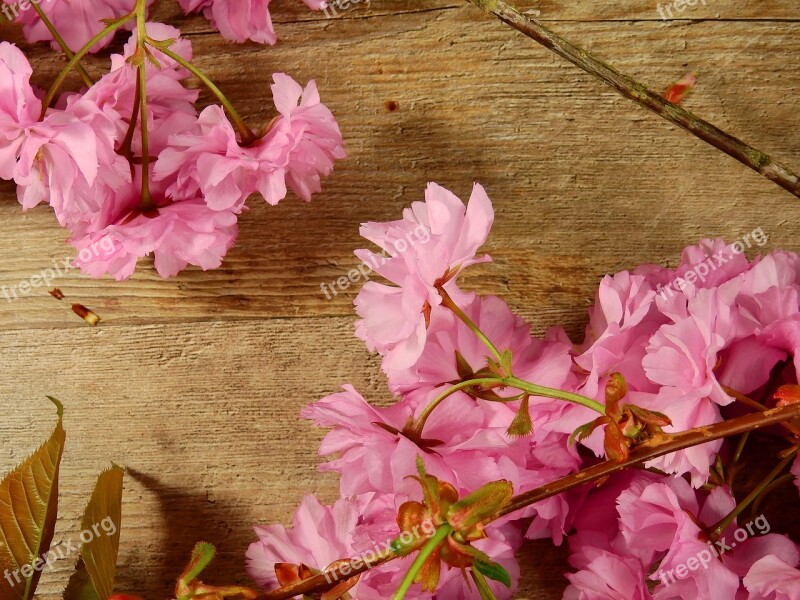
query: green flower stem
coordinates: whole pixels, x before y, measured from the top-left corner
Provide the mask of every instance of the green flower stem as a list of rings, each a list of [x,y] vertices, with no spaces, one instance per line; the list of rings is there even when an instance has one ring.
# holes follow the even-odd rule
[[[457,392],[470,387],[478,385],[482,385],[503,384],[503,379],[496,377],[489,377],[485,378],[478,378],[466,380],[452,386],[440,394],[425,407],[413,424],[408,432],[421,437],[424,426],[427,420],[435,408],[447,398]]]
[[[135,92],[130,121],[125,137],[117,151],[120,155],[124,156],[133,166],[134,158],[132,151],[132,144],[138,122],[138,118],[140,110],[141,98],[141,82],[137,76]]]
[[[137,20],[137,52],[141,53],[140,62],[137,66],[138,84],[140,100],[140,121],[142,156],[142,177],[140,205],[142,212],[153,210],[155,205],[150,192],[149,177],[150,158],[149,151],[149,131],[147,107],[146,70],[146,54],[145,41],[147,37],[146,32],[146,0],[137,0],[135,11]]]
[[[750,432],[746,432],[741,435],[733,455],[728,466],[728,473],[727,484],[732,487],[736,473],[736,469],[750,436]]]
[[[466,380],[452,386],[440,394],[429,403],[406,432],[421,438],[425,423],[435,408],[441,404],[445,399],[457,392],[476,385],[499,385],[517,388],[530,395],[552,398],[562,400],[589,408],[605,416],[605,406],[594,400],[581,395],[552,388],[541,386],[511,376],[506,378],[494,377],[478,378]]]
[[[49,89],[42,105],[42,110],[40,118],[44,118],[47,110],[53,101],[58,91],[69,73],[89,51],[98,42],[108,35],[116,31],[136,16],[133,12],[111,23],[88,42],[70,58],[67,64],[61,71]]]
[[[68,60],[73,58],[74,54],[65,42],[52,23],[41,8],[37,2],[31,2],[32,6],[55,40],[59,45],[66,56]],[[83,80],[87,87],[91,87],[95,82],[88,73],[80,62],[77,62],[75,66],[76,70]]]
[[[502,355],[498,349],[480,329],[452,299],[446,291],[442,288],[438,288],[442,301],[442,306],[446,307],[457,316],[480,340],[490,351],[499,362],[502,362]]]
[[[751,510],[751,515],[757,516],[760,510],[761,505],[765,497],[771,493],[775,489],[786,483],[794,480],[795,478],[794,474],[790,473],[786,473],[776,479],[766,488],[763,491],[753,503]]]
[[[481,598],[482,599],[489,599],[496,600],[496,597],[489,586],[484,576],[474,568],[470,569],[470,574],[474,581]]]
[[[392,600],[403,600],[417,575],[425,562],[452,531],[452,527],[448,524],[444,524],[439,527],[435,533],[422,548],[404,577]]]
[[[735,507],[733,511],[726,516],[711,528],[709,532],[709,536],[712,541],[716,541],[738,516],[751,504],[761,496],[761,495],[794,459],[800,449],[800,445],[794,447],[768,475]]]
[[[605,415],[605,406],[597,401],[581,395],[552,388],[541,386],[525,381],[513,376],[503,379],[504,383],[508,385],[519,389],[535,396],[540,396],[563,400],[589,408],[597,412],[602,415]]]
[[[736,400],[752,409],[761,411],[766,410],[766,407],[760,403],[737,391],[733,389],[726,386],[722,386],[725,393],[731,396]]]
[[[211,91],[224,107],[228,113],[232,123],[240,134],[242,144],[246,146],[250,145],[258,140],[258,136],[249,128],[228,99],[210,78],[197,68],[182,57],[168,48],[148,38],[148,43],[188,70],[194,75]]]
[[[587,407],[605,416],[605,406],[592,399],[576,394],[533,384],[510,375],[500,380],[504,385],[511,386],[535,396],[541,396],[564,400]],[[487,347],[492,353],[497,361],[502,364],[503,360],[502,354],[492,342],[452,299],[444,289],[440,287],[438,289],[442,299],[442,305],[456,315]],[[433,403],[437,404],[444,398],[437,398]]]
[[[143,64],[137,67],[139,85],[141,89],[140,99],[142,155],[141,159],[142,170],[141,200],[140,205],[143,212],[154,209],[155,204],[150,193],[149,180],[149,168],[150,164],[149,147],[149,138],[147,112],[146,81],[146,66]]]

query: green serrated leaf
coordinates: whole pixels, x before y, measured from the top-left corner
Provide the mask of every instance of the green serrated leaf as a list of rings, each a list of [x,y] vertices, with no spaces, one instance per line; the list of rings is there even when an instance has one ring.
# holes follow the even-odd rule
[[[476,561],[473,566],[473,568],[486,577],[495,581],[497,581],[509,588],[511,587],[511,578],[509,574],[499,563],[493,562]]]
[[[65,442],[65,434],[62,422],[63,406],[56,400],[51,398],[58,410],[59,420],[50,438],[33,454],[0,482],[0,570],[9,576],[0,578],[0,600],[30,600],[34,594],[43,570],[47,565],[46,558],[52,542],[57,516],[58,475]]]
[[[529,396],[525,395],[522,400],[518,411],[507,430],[507,434],[512,437],[523,437],[532,433],[533,429],[533,424],[529,410]]]
[[[581,441],[591,435],[597,427],[604,425],[610,422],[609,417],[601,416],[591,422],[587,423],[576,428],[570,436],[568,441],[568,445],[572,445],[577,440]]]
[[[177,42],[177,38],[169,38],[165,40],[156,40],[148,36],[146,40],[147,44],[152,46],[158,49],[168,49]]]
[[[106,600],[113,592],[120,537],[123,478],[123,469],[115,465],[99,476],[91,498],[85,510],[82,521],[82,535],[88,538],[91,533],[91,539],[81,545],[81,558],[65,592],[64,600]]]
[[[427,474],[422,456],[417,456],[416,464],[419,477],[419,481],[422,488],[425,506],[435,514],[437,514],[440,505],[439,498],[439,483],[437,479]]]
[[[147,60],[149,62],[157,69],[161,70],[161,65],[157,59],[145,45],[144,49],[144,53]]]

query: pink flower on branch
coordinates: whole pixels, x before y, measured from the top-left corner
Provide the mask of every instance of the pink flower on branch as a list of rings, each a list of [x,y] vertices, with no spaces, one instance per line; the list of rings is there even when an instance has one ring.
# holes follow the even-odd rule
[[[362,224],[361,235],[376,244],[390,256],[386,262],[370,250],[359,250],[355,253],[364,263],[376,265],[375,271],[394,285],[390,286],[374,282],[366,283],[355,301],[356,310],[361,318],[356,324],[356,336],[366,342],[368,349],[384,356],[384,369],[397,370],[409,368],[418,360],[425,346],[431,312],[442,304],[439,285],[453,296],[458,305],[465,305],[472,296],[460,291],[455,284],[457,275],[467,266],[491,260],[488,256],[476,257],[477,251],[487,239],[494,215],[491,203],[483,187],[476,183],[467,207],[454,194],[432,182],[426,189],[424,202],[416,202],[404,212],[401,221]],[[429,232],[429,240],[423,245],[407,244],[420,225]]]
[[[171,179],[175,181],[166,192],[173,198],[189,197],[201,193],[214,210],[240,210],[249,196],[257,191],[271,204],[276,204],[286,196],[288,186],[307,202],[313,193],[321,190],[320,179],[332,172],[335,160],[346,157],[340,130],[331,112],[320,100],[316,85],[313,81],[304,89],[287,75],[276,73],[272,87],[274,102],[280,114],[273,122],[264,136],[248,146],[242,146],[222,107],[212,106],[205,109],[191,130],[171,137],[167,148],[160,155],[155,172],[157,180]]]
[[[121,55],[111,56],[111,71],[81,93],[67,92],[57,98],[58,85],[47,95],[51,105],[45,112],[30,82],[32,70],[24,54],[8,42],[0,45],[0,177],[17,182],[19,201],[26,210],[46,201],[54,210],[60,224],[70,230],[72,243],[80,250],[101,241],[114,247],[112,255],[77,261],[85,273],[126,279],[133,273],[137,259],[153,253],[158,273],[167,278],[191,264],[206,269],[217,268],[238,234],[236,222],[247,196],[258,190],[274,205],[292,188],[305,201],[321,189],[321,179],[332,172],[335,161],[346,157],[341,134],[331,111],[321,103],[314,81],[304,89],[285,74],[274,74],[273,94],[279,113],[262,137],[254,136],[213,82],[191,65],[192,47],[173,26],[147,22],[145,36],[135,28]],[[243,145],[220,106],[208,107],[198,119],[195,103],[200,92],[184,85],[192,74],[212,89],[233,116],[238,131],[255,137]]]
[[[233,245],[238,234],[237,215],[230,211],[217,211],[210,209],[202,199],[177,202],[158,208],[152,213],[134,213],[129,217],[98,231],[93,232],[73,242],[77,250],[102,244],[104,248],[113,244],[113,251],[100,255],[94,255],[86,261],[76,260],[76,264],[86,273],[96,277],[109,274],[119,280],[132,276],[138,259],[150,254],[154,255],[156,271],[163,277],[172,277],[191,264],[206,270],[219,268],[226,253]]]
[[[103,30],[105,26],[102,20],[112,20],[120,18],[133,10],[136,0],[39,0],[38,5],[72,51],[77,51]],[[30,8],[28,10],[20,11],[16,21],[22,25],[25,38],[30,42],[47,41],[55,51],[60,48],[45,24],[34,9]],[[110,44],[114,36],[110,33],[89,50],[94,53],[99,52]],[[13,0],[1,0],[11,5]],[[147,0],[148,7],[155,0]]]
[[[270,0],[177,0],[186,14],[202,11],[204,15],[211,23],[227,39],[240,43],[251,41],[263,44],[274,45],[277,40],[269,10]],[[305,4],[313,10],[320,10],[326,7],[327,3],[323,0],[304,0]]]

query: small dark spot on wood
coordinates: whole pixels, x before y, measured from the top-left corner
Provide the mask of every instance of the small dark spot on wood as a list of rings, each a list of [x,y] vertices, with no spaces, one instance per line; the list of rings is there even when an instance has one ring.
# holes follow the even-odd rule
[[[384,103],[388,111],[393,112],[399,109],[399,103],[396,101],[392,100],[388,100]]]
[[[65,297],[62,291],[58,288],[54,288],[54,289],[49,291],[49,294],[53,297],[58,300],[62,300]]]

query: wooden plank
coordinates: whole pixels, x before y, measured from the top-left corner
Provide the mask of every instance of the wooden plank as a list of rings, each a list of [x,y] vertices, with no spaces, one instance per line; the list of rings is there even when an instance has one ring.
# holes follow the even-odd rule
[[[328,300],[319,289],[354,267],[359,221],[395,219],[404,205],[420,198],[426,181],[437,180],[466,198],[473,180],[483,182],[496,204],[496,226],[487,247],[496,263],[474,268],[463,277],[464,287],[501,295],[540,331],[561,323],[579,340],[597,281],[604,274],[648,261],[674,264],[682,247],[710,235],[734,240],[761,226],[771,239],[764,249],[800,247],[800,206],[795,199],[743,167],[633,105],[523,37],[457,0],[377,0],[330,19],[306,11],[298,0],[273,4],[280,44],[272,49],[223,42],[200,16],[184,19],[170,3],[160,3],[157,14],[185,30],[194,42],[198,65],[212,75],[254,125],[271,119],[268,86],[272,70],[282,69],[299,79],[317,78],[323,97],[339,118],[350,153],[310,206],[290,198],[275,209],[256,201],[243,217],[241,237],[221,270],[205,273],[193,270],[164,282],[145,264],[128,283],[94,280],[71,273],[56,282],[68,297],[59,303],[40,286],[30,296],[7,303],[0,290],[0,405],[4,410],[0,470],[11,468],[48,433],[54,416],[43,395],[54,394],[67,403],[68,446],[62,482],[64,496],[57,540],[74,539],[96,473],[112,459],[136,471],[127,481],[119,588],[162,598],[196,540],[206,537],[222,551],[213,573],[244,581],[242,558],[254,523],[287,522],[303,491],[318,491],[327,501],[335,497],[336,479],[316,473],[319,432],[296,419],[300,407],[350,381],[376,402],[389,400],[376,362],[352,336],[355,286]],[[800,105],[798,13],[795,1],[746,2],[718,0],[685,12],[686,22],[661,23],[654,1],[520,1],[565,35],[659,90],[694,68],[701,80],[686,106],[799,169],[800,139],[796,126]],[[11,184],[0,183],[0,286],[15,286],[71,253],[48,208],[21,214]],[[526,572],[519,598],[558,599],[564,586],[565,551],[543,543],[528,545],[521,558]],[[45,87],[63,62],[39,46],[33,52],[38,84]],[[72,567],[63,560],[42,588],[45,598],[56,598]],[[84,303],[104,317],[100,327],[91,330],[68,309],[72,301]],[[789,516],[796,497],[793,489],[770,506]],[[0,22],[0,39],[20,40],[17,32]],[[101,74],[105,62],[97,59],[90,68]],[[387,99],[400,103],[397,111],[386,110]]]
[[[162,282],[146,264],[128,283],[88,279],[73,272],[57,282],[69,298],[98,310],[106,325],[226,318],[351,314],[352,288],[329,302],[319,288],[343,275],[357,263],[351,251],[361,245],[356,223],[396,217],[403,206],[420,197],[426,181],[436,180],[466,196],[473,180],[483,182],[495,201],[499,217],[488,247],[497,263],[465,277],[465,284],[484,292],[502,292],[515,307],[545,315],[548,322],[571,321],[576,308],[585,306],[600,275],[641,262],[674,262],[682,246],[709,235],[733,239],[760,226],[771,235],[772,246],[796,247],[798,204],[791,197],[747,169],[623,99],[513,31],[466,8],[456,10],[334,22],[321,28],[309,23],[284,23],[284,42],[272,49],[228,44],[211,34],[194,37],[198,64],[219,82],[254,125],[272,118],[267,99],[271,70],[278,67],[302,80],[317,77],[323,96],[340,120],[350,154],[310,206],[291,198],[273,209],[256,200],[242,220],[242,235],[221,270],[204,274],[195,270]],[[686,103],[690,108],[791,164],[800,153],[800,134],[792,126],[800,109],[800,83],[793,68],[800,51],[799,24],[702,22],[680,29],[655,23],[565,23],[559,29],[638,78],[662,89],[690,69],[701,71],[699,89]],[[3,251],[0,255],[0,286],[15,286],[71,253],[50,211],[43,207],[22,215],[14,201],[12,185],[0,184]],[[0,328],[83,326],[41,287],[25,298],[8,303],[0,293]],[[59,63],[48,52],[37,79],[45,84]],[[390,113],[383,103],[397,100],[400,109]]]
[[[735,2],[728,0],[691,0],[680,2],[673,0],[605,0],[594,2],[578,0],[519,0],[511,3],[521,10],[543,21],[691,21],[714,20],[728,21],[743,20],[773,20],[796,21],[800,18],[800,12],[796,3],[791,0],[778,0]],[[310,13],[301,2],[290,0],[270,6],[273,20],[278,28],[283,24],[301,22],[305,23],[328,22],[339,19],[356,20],[389,16],[398,17],[414,13],[431,15],[438,11],[461,10],[466,2],[457,0],[351,0],[346,3],[342,0],[338,8],[331,2],[332,8],[326,12]],[[157,8],[157,14],[171,17],[181,16],[181,12],[173,3],[161,3]],[[199,31],[209,30],[200,22],[195,25]],[[480,10],[471,6],[468,10]]]
[[[57,541],[78,538],[81,514],[98,473],[112,460],[135,472],[126,476],[119,588],[136,591],[149,598],[167,597],[172,582],[196,541],[204,539],[219,545],[221,555],[215,571],[222,578],[227,573],[244,582],[244,551],[253,539],[252,524],[287,521],[304,492],[318,492],[327,501],[336,497],[337,479],[317,473],[317,449],[323,432],[297,419],[302,406],[338,389],[339,385],[350,380],[372,398],[387,400],[378,383],[376,366],[358,341],[352,340],[349,319],[274,319],[269,321],[125,327],[112,330],[0,332],[3,361],[0,395],[4,414],[0,472],[5,473],[42,442],[55,422],[55,411],[44,395],[53,395],[64,401],[67,445],[61,479],[62,500]],[[51,598],[66,581],[72,562],[59,560],[56,572],[43,577],[43,595]],[[325,373],[324,379],[312,377],[311,373]]]

